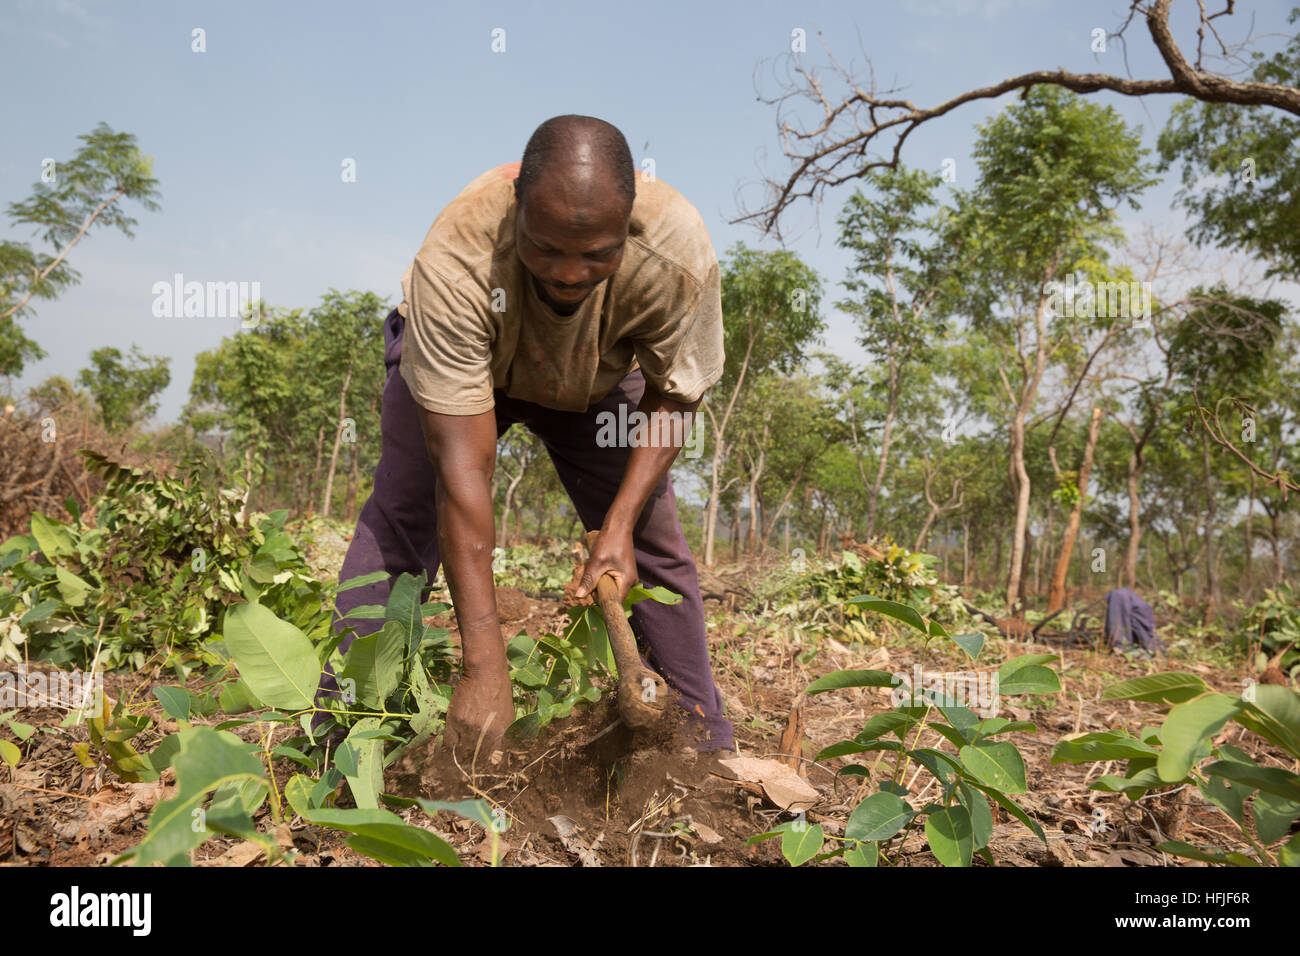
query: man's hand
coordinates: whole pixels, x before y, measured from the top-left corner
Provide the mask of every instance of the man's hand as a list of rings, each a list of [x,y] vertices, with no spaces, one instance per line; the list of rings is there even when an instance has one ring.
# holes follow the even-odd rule
[[[609,573],[617,586],[620,603],[624,601],[631,589],[639,580],[637,571],[631,530],[601,530],[594,550],[586,563],[580,583],[575,593],[578,598],[584,598],[595,590],[596,584],[605,573]]]
[[[503,661],[500,667],[488,667],[480,671],[468,671],[463,674],[454,690],[447,715],[444,742],[462,763],[474,760],[476,748],[478,760],[483,760],[499,747],[503,734],[514,718],[514,702],[507,670]]]

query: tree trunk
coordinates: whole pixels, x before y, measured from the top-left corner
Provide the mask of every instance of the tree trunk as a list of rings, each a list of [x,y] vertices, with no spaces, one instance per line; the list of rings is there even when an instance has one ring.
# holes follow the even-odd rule
[[[971,553],[969,545],[969,539],[970,531],[969,520],[965,520],[963,524],[962,584],[964,588],[970,587],[972,583]]]
[[[1123,586],[1135,587],[1137,579],[1137,565],[1142,531],[1140,509],[1140,481],[1143,468],[1139,451],[1135,451],[1129,456],[1128,467],[1127,484],[1129,511],[1129,537],[1124,568]]]
[[[320,473],[323,454],[323,441],[325,429],[323,422],[318,429],[314,467],[307,491],[307,496],[313,499],[320,484]],[[312,509],[309,504],[309,514]]]
[[[1218,580],[1216,566],[1217,551],[1214,532],[1216,515],[1215,498],[1212,478],[1208,436],[1202,435],[1204,488],[1206,501],[1205,508],[1204,539],[1205,547],[1205,572],[1204,593],[1207,599],[1205,618],[1206,623],[1213,618],[1218,601]]]
[[[1253,520],[1256,496],[1255,487],[1255,474],[1252,469],[1249,473],[1249,498],[1245,529],[1245,592],[1247,601],[1253,589]]]
[[[1063,607],[1065,602],[1065,588],[1070,561],[1086,495],[1101,423],[1102,411],[1101,407],[1093,407],[1087,439],[1078,475],[1078,498],[1070,512],[1062,538],[1060,553],[1052,576],[1046,613],[1051,613]]]
[[[1007,585],[1008,614],[1012,614],[1022,590],[1028,531],[1028,518],[1031,490],[1030,480],[1024,458],[1026,404],[1022,401],[1013,418],[1010,449],[1011,465],[1015,478],[1016,503]]]
[[[359,449],[357,443],[352,443],[350,459],[351,458],[347,488],[346,509],[346,521],[350,524],[355,524],[357,516],[357,498],[359,487]]]
[[[522,479],[526,470],[526,465],[521,461],[518,473],[511,477],[505,493],[505,497],[502,514],[501,526],[499,530],[498,547],[505,547],[507,540],[507,536],[515,491]]]
[[[340,394],[338,416],[336,423],[336,434],[328,468],[326,484],[322,506],[322,517],[329,517],[335,472],[343,434],[343,420],[346,415],[346,400],[352,373],[351,365],[348,367]]]

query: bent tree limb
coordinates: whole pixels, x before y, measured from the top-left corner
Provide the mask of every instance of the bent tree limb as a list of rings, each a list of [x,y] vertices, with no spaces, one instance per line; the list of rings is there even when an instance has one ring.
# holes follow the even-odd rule
[[[968,91],[928,108],[877,90],[873,76],[865,89],[830,56],[851,92],[836,103],[828,97],[815,70],[796,62],[792,68],[804,81],[774,98],[758,97],[762,102],[778,105],[789,99],[809,99],[821,109],[820,121],[805,131],[778,117],[778,127],[784,153],[793,163],[793,170],[784,182],[765,179],[769,200],[761,209],[730,221],[755,221],[764,234],[780,235],[779,216],[799,198],[818,199],[825,189],[862,177],[879,168],[897,168],[905,141],[919,126],[977,100],[990,99],[1038,85],[1056,85],[1084,95],[1105,90],[1123,95],[1179,94],[1211,103],[1272,107],[1300,117],[1300,89],[1283,84],[1237,80],[1203,69],[1205,33],[1213,35],[1225,57],[1230,53],[1212,21],[1234,12],[1235,0],[1225,0],[1224,8],[1211,14],[1200,1],[1196,63],[1190,64],[1175,40],[1168,24],[1172,0],[1131,1],[1127,19],[1111,37],[1123,41],[1125,31],[1136,18],[1144,19],[1150,38],[1169,72],[1169,77],[1138,79],[1102,73],[1074,73],[1062,69],[1034,71],[1010,77],[991,85]]]

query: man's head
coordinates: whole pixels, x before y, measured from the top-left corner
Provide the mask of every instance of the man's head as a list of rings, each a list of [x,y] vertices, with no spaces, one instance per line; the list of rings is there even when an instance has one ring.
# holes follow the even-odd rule
[[[528,141],[515,187],[517,203],[516,246],[520,260],[535,280],[539,296],[558,313],[572,314],[598,284],[614,273],[621,264],[636,187],[634,167],[628,143],[616,127],[593,117],[569,114],[550,119],[537,128]]]

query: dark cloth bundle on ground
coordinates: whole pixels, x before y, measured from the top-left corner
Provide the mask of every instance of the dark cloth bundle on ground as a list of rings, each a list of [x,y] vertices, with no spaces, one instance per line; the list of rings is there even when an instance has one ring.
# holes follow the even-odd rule
[[[1107,606],[1105,629],[1105,637],[1108,645],[1122,650],[1132,648],[1138,644],[1151,655],[1164,651],[1164,645],[1155,632],[1153,608],[1128,587],[1110,590],[1106,596]]]

